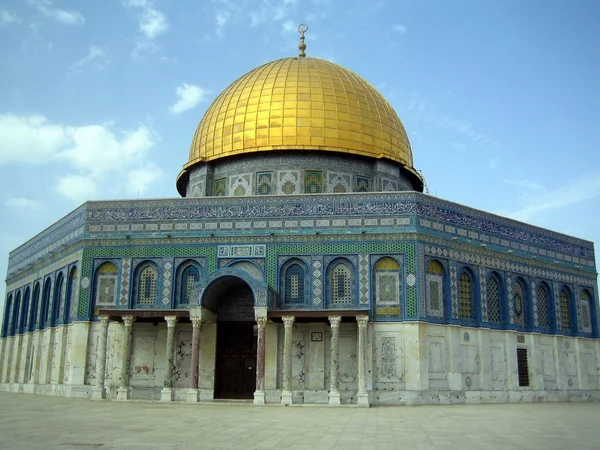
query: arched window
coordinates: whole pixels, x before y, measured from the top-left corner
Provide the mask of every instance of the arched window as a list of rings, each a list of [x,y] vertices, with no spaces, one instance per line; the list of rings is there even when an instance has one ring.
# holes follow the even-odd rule
[[[27,286],[24,293],[23,302],[23,307],[22,307],[20,323],[19,328],[19,333],[24,333],[26,330],[30,300],[30,288],[31,287]]]
[[[52,311],[52,326],[58,325],[60,316],[60,306],[62,295],[63,282],[64,278],[62,272],[58,273],[54,287],[54,293]]]
[[[3,324],[2,335],[3,336],[5,337],[9,335],[9,328],[10,324],[11,312],[13,298],[12,294],[9,294],[6,303],[4,318]]]
[[[37,324],[38,316],[38,312],[40,293],[40,284],[38,281],[34,286],[33,295],[29,325],[29,331],[32,332],[34,331]]]
[[[328,268],[328,275],[327,279],[328,283],[328,297],[330,305],[335,306],[349,305],[354,303],[354,298],[355,296],[352,288],[353,276],[353,272],[351,264],[345,260],[339,260],[330,264]]]
[[[106,306],[111,307],[116,305],[117,292],[118,268],[111,262],[104,262],[96,269],[94,287],[95,285],[95,306]]]
[[[570,296],[566,288],[562,288],[559,297],[560,308],[561,314],[561,327],[563,331],[568,333],[571,332],[572,326],[571,316],[570,301]]]
[[[67,288],[65,297],[64,318],[64,323],[70,323],[73,318],[73,308],[76,307],[76,301],[75,296],[77,288],[76,284],[77,280],[77,267],[72,267],[69,273],[69,277],[67,283]]]
[[[18,291],[16,297],[15,303],[13,308],[12,315],[11,335],[14,335],[18,333],[19,316],[21,303],[21,291]]]
[[[379,315],[399,315],[403,312],[401,310],[402,300],[401,271],[401,266],[395,258],[387,257],[383,257],[377,261],[374,267],[375,312]]]
[[[158,295],[158,273],[152,264],[145,264],[139,268],[136,283],[136,293],[135,297],[137,305],[154,305],[157,303]]]
[[[538,287],[537,292],[538,316],[538,322],[541,329],[549,330],[551,325],[550,314],[550,297],[549,290],[547,286],[544,282],[541,282]]]
[[[188,305],[189,303],[192,291],[193,285],[200,280],[200,273],[198,267],[193,263],[184,264],[179,270],[177,289],[176,297],[178,305]]]
[[[305,275],[304,271],[300,265],[296,263],[289,265],[285,271],[285,277],[284,300],[285,304],[304,304],[304,281]]]
[[[528,310],[527,289],[524,281],[519,277],[513,284],[512,289],[513,311],[514,311],[515,323],[518,328],[523,329],[529,326],[528,315]]]
[[[499,327],[503,326],[505,317],[503,307],[501,285],[501,279],[497,273],[492,273],[488,278],[486,286],[487,309],[488,315],[488,320],[491,325]]]
[[[475,289],[473,281],[473,277],[468,270],[463,270],[460,275],[459,280],[459,298],[460,302],[459,306],[460,316],[461,320],[470,321],[475,321],[475,310],[474,305]]]
[[[590,293],[587,289],[582,289],[580,292],[580,296],[581,320],[582,320],[581,327],[581,331],[585,333],[592,333],[592,324],[591,317],[592,317],[591,310],[592,312],[591,303],[592,297]]]
[[[46,278],[44,285],[44,289],[42,295],[42,308],[40,320],[41,320],[41,327],[46,327],[49,323],[50,315],[49,317],[50,309],[51,287],[52,287],[51,278]]]
[[[439,318],[445,318],[445,309],[444,300],[446,287],[445,284],[446,272],[443,265],[438,260],[431,260],[426,267],[426,288],[427,310],[428,315]]]

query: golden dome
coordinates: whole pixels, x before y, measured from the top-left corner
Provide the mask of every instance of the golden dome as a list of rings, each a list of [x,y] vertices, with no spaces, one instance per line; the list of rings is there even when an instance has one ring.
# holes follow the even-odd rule
[[[179,178],[193,165],[226,157],[254,152],[296,150],[311,150],[341,152],[377,158],[386,158],[400,163],[420,179],[414,168],[410,144],[403,125],[392,107],[376,89],[351,71],[336,64],[322,59],[293,57],[272,61],[249,72],[234,82],[221,93],[207,110],[195,133],[191,146],[189,160]]]

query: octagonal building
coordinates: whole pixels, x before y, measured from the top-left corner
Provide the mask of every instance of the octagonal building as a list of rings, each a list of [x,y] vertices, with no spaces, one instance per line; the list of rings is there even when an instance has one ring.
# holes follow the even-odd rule
[[[596,400],[600,397],[597,282],[593,243],[560,234],[423,194],[423,179],[414,166],[409,138],[399,118],[385,98],[357,74],[329,61],[301,56],[273,61],[248,72],[225,89],[208,108],[193,137],[187,161],[177,177],[178,199],[87,202],[10,253],[1,342],[0,389],[17,392],[117,400],[146,399],[189,402],[246,399],[258,405],[308,403],[375,405]]]

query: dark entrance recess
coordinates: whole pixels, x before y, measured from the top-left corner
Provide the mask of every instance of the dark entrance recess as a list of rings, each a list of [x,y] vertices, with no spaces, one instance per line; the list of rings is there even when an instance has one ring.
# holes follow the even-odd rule
[[[230,399],[246,399],[253,398],[256,382],[256,356],[257,352],[255,331],[253,322],[219,322],[217,326],[217,342],[215,392],[215,398]]]
[[[519,386],[529,386],[528,362],[527,357],[527,349],[517,348],[517,354],[518,376]]]
[[[235,277],[228,276],[217,280],[211,287],[209,295],[206,299],[209,305],[214,305],[217,313],[217,344],[215,374],[215,398],[228,399],[252,399],[256,384],[257,333],[255,329],[254,312],[254,301],[252,291],[244,281]]]

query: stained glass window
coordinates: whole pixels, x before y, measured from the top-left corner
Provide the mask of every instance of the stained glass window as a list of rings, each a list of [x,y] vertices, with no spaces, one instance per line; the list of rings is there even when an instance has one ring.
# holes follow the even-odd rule
[[[569,303],[569,296],[566,290],[562,289],[560,293],[559,298],[561,313],[561,326],[563,330],[570,331],[571,327],[571,323]]]
[[[285,270],[285,278],[284,282],[285,286],[285,290],[284,295],[286,304],[304,304],[304,290],[305,276],[304,271],[300,265],[296,263],[289,265]]]
[[[192,264],[187,265],[181,273],[179,285],[179,302],[181,305],[185,305],[189,304],[190,299],[194,283],[198,282],[200,278],[198,268]]]
[[[47,278],[44,285],[44,289],[42,297],[42,309],[41,320],[43,325],[46,326],[49,321],[50,304],[51,292],[51,279]]]
[[[495,274],[493,274],[488,278],[486,295],[487,299],[488,319],[490,323],[501,324],[503,319],[501,304],[500,286],[500,282],[499,277]]]
[[[24,298],[23,301],[23,305],[21,313],[21,317],[19,327],[19,332],[23,334],[26,330],[26,325],[28,317],[28,313],[30,300],[30,289],[28,286],[25,290]]]
[[[33,332],[35,329],[37,323],[38,313],[39,300],[40,296],[40,284],[36,283],[34,287],[32,304],[31,307],[31,311],[29,323],[29,331]]]
[[[587,332],[592,332],[591,315],[591,296],[588,290],[584,289],[581,291],[580,298],[581,315],[582,323],[582,331]]]
[[[344,263],[339,263],[332,268],[330,280],[331,303],[335,304],[346,303],[351,303],[351,289],[350,270]]]
[[[550,328],[549,301],[549,294],[548,289],[544,283],[541,283],[537,290],[538,316],[538,322],[540,327],[545,328]]]
[[[138,280],[137,303],[141,305],[151,305],[156,304],[157,298],[157,272],[151,265],[147,265],[140,271]]]
[[[473,302],[473,285],[471,277],[466,270],[461,273],[459,280],[459,287],[460,309],[460,317],[464,319],[474,319]]]
[[[428,263],[426,270],[426,290],[428,315],[436,317],[444,317],[444,285],[445,271],[440,261],[433,260]]]
[[[111,262],[105,262],[99,266],[96,271],[95,290],[96,288],[95,304],[98,306],[112,306],[116,305],[118,271],[117,267]]]
[[[60,303],[62,296],[63,280],[64,278],[62,272],[57,275],[57,277],[54,288],[54,296],[52,310],[52,325],[57,325],[59,321],[59,317]]]

